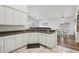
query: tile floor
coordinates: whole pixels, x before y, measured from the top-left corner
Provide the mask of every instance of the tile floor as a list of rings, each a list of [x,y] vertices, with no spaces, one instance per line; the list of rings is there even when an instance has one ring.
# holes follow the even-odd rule
[[[39,48],[26,49],[26,47],[23,48],[17,51],[13,52],[14,53],[79,53],[79,51],[78,51],[68,48],[60,46],[55,47],[53,50],[51,50],[42,46]]]

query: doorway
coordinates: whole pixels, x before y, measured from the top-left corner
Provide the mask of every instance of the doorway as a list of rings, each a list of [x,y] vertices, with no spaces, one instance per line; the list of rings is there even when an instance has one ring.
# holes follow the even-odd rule
[[[61,46],[62,46],[76,50],[78,50],[79,52],[79,43],[76,43],[75,35],[69,35],[65,32],[62,30],[63,31],[58,31],[57,38],[57,44]]]

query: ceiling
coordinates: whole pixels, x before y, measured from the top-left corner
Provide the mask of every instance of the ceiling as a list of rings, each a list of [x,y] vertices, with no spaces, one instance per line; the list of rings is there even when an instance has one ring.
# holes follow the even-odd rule
[[[50,19],[61,18],[63,15],[65,19],[65,17],[70,17],[74,16],[76,8],[76,5],[28,5],[28,12],[29,16],[33,17],[34,18],[40,20],[38,19],[43,20]]]

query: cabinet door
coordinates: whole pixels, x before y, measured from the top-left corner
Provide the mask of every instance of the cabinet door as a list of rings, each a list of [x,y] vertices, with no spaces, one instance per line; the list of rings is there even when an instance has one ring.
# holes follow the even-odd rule
[[[28,43],[28,34],[26,33],[24,33],[22,37],[23,37],[23,45],[29,44]]]
[[[21,47],[27,44],[28,44],[28,37],[26,33],[21,34],[17,35],[16,35],[15,39],[16,37],[16,49]]]
[[[57,46],[57,31],[54,32],[56,33],[52,33],[53,38],[54,40],[53,39],[54,43],[54,46]]]
[[[20,38],[22,42],[22,46],[26,45],[27,41],[27,38],[25,33],[24,33],[22,34],[21,34]]]
[[[27,15],[25,13],[21,13],[21,16],[20,25],[26,25],[26,23]]]
[[[42,38],[41,40],[42,33],[38,33],[38,41],[41,45]]]
[[[54,39],[52,35],[51,34],[47,34],[47,46],[51,48],[52,48],[54,44],[53,41]]]
[[[47,46],[50,48],[52,48],[56,46],[57,44],[57,40],[55,36],[55,33],[51,34],[47,34]]]
[[[21,36],[16,36],[16,49],[19,48],[23,46],[23,42],[21,41],[23,40]]]
[[[29,43],[38,43],[38,34],[36,33],[29,33],[29,38],[28,39]]]
[[[40,44],[41,44],[46,46],[46,34],[42,33],[41,33],[39,35],[39,40]]]
[[[21,19],[21,13],[20,12],[15,10],[14,13],[14,25],[20,25]]]
[[[4,24],[4,7],[2,6],[0,6],[0,23],[1,25]]]
[[[3,45],[3,41],[4,40],[0,39],[0,53],[4,52],[3,51],[3,47],[5,47]]]
[[[14,25],[14,13],[13,9],[12,9],[5,7],[5,24],[8,25]]]
[[[6,37],[5,40],[5,52],[8,53],[6,52],[10,52],[14,50],[15,50],[15,39],[12,37]]]

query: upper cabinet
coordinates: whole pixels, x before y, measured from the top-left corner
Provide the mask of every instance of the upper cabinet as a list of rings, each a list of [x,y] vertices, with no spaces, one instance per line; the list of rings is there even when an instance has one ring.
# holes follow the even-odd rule
[[[3,25],[4,23],[4,7],[0,6],[0,25]]]
[[[6,5],[9,7],[22,11],[27,12],[27,5]]]
[[[15,10],[14,13],[14,25],[20,25],[21,19],[21,12],[19,12]]]
[[[23,11],[23,10],[26,8],[21,6],[22,9],[23,7],[24,9],[22,10],[14,8],[13,8],[10,6],[11,7],[7,6],[0,6],[0,25],[25,25],[26,27],[27,19],[27,15],[26,11]],[[17,7],[19,7],[20,8],[20,6]],[[16,6],[16,5],[15,4],[15,6]]]
[[[14,23],[14,10],[9,8],[5,8],[5,17],[4,15],[5,20],[5,24],[8,25],[13,25]]]
[[[26,25],[27,21],[26,22],[27,18],[27,14],[23,13],[21,13],[21,20],[20,24],[22,25]]]

